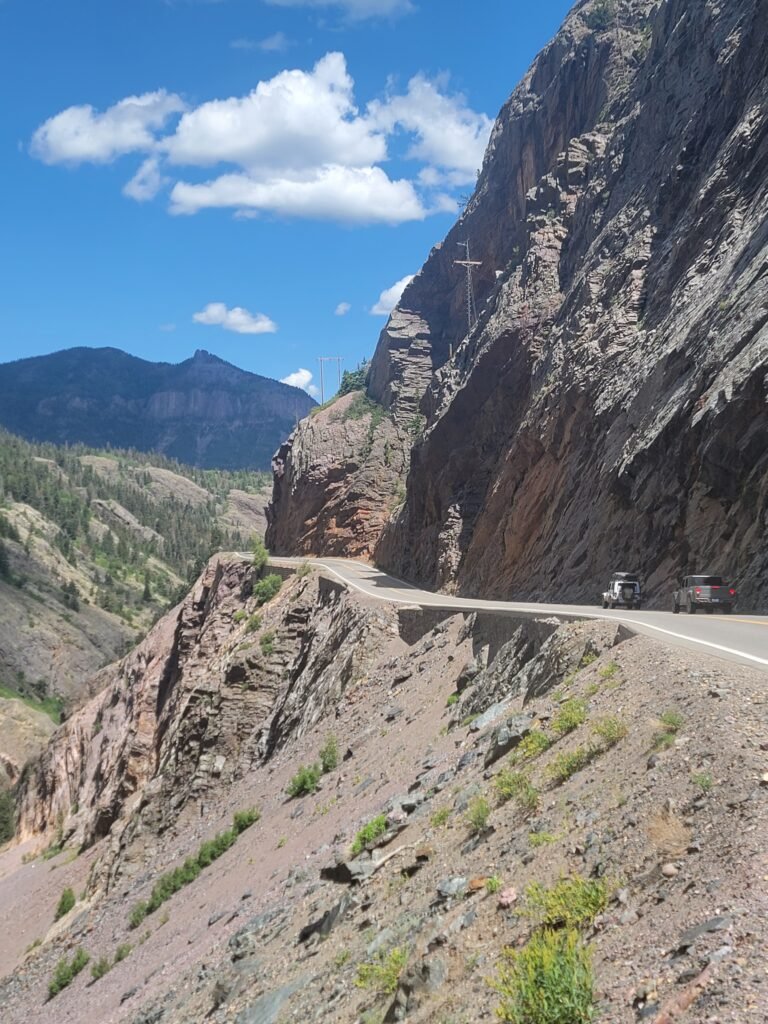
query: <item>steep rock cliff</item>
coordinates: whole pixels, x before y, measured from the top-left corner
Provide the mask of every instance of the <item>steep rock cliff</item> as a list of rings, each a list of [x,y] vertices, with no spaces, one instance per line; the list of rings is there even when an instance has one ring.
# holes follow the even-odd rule
[[[374,557],[390,570],[429,585],[492,596],[552,596],[593,600],[605,575],[617,567],[643,571],[653,601],[667,601],[671,580],[685,569],[733,574],[747,608],[768,596],[764,548],[767,476],[766,386],[768,283],[766,276],[766,35],[768,7],[763,0],[690,5],[681,0],[620,0],[615,4],[579,2],[503,108],[494,128],[476,191],[459,221],[410,285],[380,338],[369,376],[368,393],[400,418],[418,412],[428,421],[411,454],[406,502],[386,524]],[[467,338],[463,289],[454,262],[465,239],[471,240],[479,318]],[[311,524],[312,550],[324,550],[324,521],[318,515]],[[284,531],[282,549],[291,547],[291,530]],[[295,465],[313,461],[304,450]],[[300,470],[293,493],[302,495]]]

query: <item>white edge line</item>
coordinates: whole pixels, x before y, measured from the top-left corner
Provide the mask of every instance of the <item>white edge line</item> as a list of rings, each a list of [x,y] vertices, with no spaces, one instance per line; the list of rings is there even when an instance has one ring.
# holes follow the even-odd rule
[[[468,601],[469,605],[465,607],[449,604],[421,605],[421,607],[442,608],[446,610],[454,609],[457,613],[464,611],[494,611],[509,614],[519,614],[568,617],[574,619],[594,619],[603,621],[628,623],[694,644],[740,657],[760,665],[768,667],[768,660],[739,650],[672,631],[644,621],[617,616],[607,616],[592,612],[574,612],[542,611],[538,613],[529,607],[521,606],[517,609],[494,607],[495,602],[487,602],[472,604],[471,599],[454,598],[458,601]],[[373,593],[361,585],[347,578],[327,563],[314,559],[306,559],[311,564],[318,565],[334,575],[347,586],[362,593],[366,596],[391,603],[420,604],[420,602],[397,596],[389,596]],[[427,592],[406,583],[410,587],[418,592],[439,599],[441,595]],[[380,573],[380,571],[364,563],[353,561],[353,563]],[[280,561],[279,557],[274,560]]]

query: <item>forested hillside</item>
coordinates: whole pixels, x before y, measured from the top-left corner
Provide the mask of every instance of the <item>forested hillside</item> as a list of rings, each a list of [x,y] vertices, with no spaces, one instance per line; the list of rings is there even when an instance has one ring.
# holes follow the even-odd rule
[[[0,759],[10,777],[46,737],[56,720],[82,697],[87,677],[132,646],[167,608],[181,598],[210,555],[220,549],[241,549],[250,545],[253,534],[263,532],[263,508],[267,495],[264,473],[192,469],[159,455],[30,443],[0,430]]]

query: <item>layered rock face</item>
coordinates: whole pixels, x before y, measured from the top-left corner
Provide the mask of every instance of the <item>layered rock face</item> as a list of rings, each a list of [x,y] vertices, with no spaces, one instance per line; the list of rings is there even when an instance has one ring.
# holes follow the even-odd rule
[[[19,797],[19,835],[24,838],[60,827],[64,836],[86,847],[109,833],[113,855],[121,854],[144,836],[163,832],[191,799],[203,800],[219,786],[226,787],[323,717],[342,697],[348,685],[361,677],[383,639],[391,634],[392,616],[387,610],[362,607],[314,573],[285,585],[290,594],[257,613],[251,594],[254,569],[240,557],[213,558],[186,601],[160,621],[143,642],[117,665],[108,667],[91,680],[98,695],[64,723],[22,781]]]
[[[369,378],[370,395],[396,409],[406,403],[428,417],[426,431],[412,451],[405,504],[386,525],[374,556],[390,570],[425,584],[482,595],[594,600],[607,573],[623,568],[644,572],[652,601],[667,602],[673,578],[686,570],[728,573],[739,586],[745,609],[767,598],[765,542],[768,432],[765,376],[768,357],[766,249],[766,5],[758,0],[737,0],[726,5],[621,0],[616,4],[580,3],[510,98],[497,119],[475,195],[458,223],[412,283],[379,342]],[[474,279],[480,319],[467,335],[462,283],[453,262],[466,238],[481,266]],[[323,550],[321,522],[313,544]]]

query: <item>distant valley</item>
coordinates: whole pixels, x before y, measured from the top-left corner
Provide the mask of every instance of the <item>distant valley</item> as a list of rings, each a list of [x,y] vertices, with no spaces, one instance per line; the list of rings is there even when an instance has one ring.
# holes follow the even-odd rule
[[[179,600],[211,554],[220,549],[241,549],[265,529],[264,509],[270,490],[267,474],[190,469],[158,455],[32,444],[0,430],[0,766],[7,777],[14,780],[27,758],[38,751],[56,725],[62,712],[67,713],[96,683],[88,677],[129,649],[167,608]]]
[[[0,365],[0,426],[30,440],[160,452],[183,463],[204,468],[268,470],[272,454],[316,403],[304,390],[242,370],[206,352],[198,350],[193,357],[177,365],[145,361],[113,348],[75,348]]]

